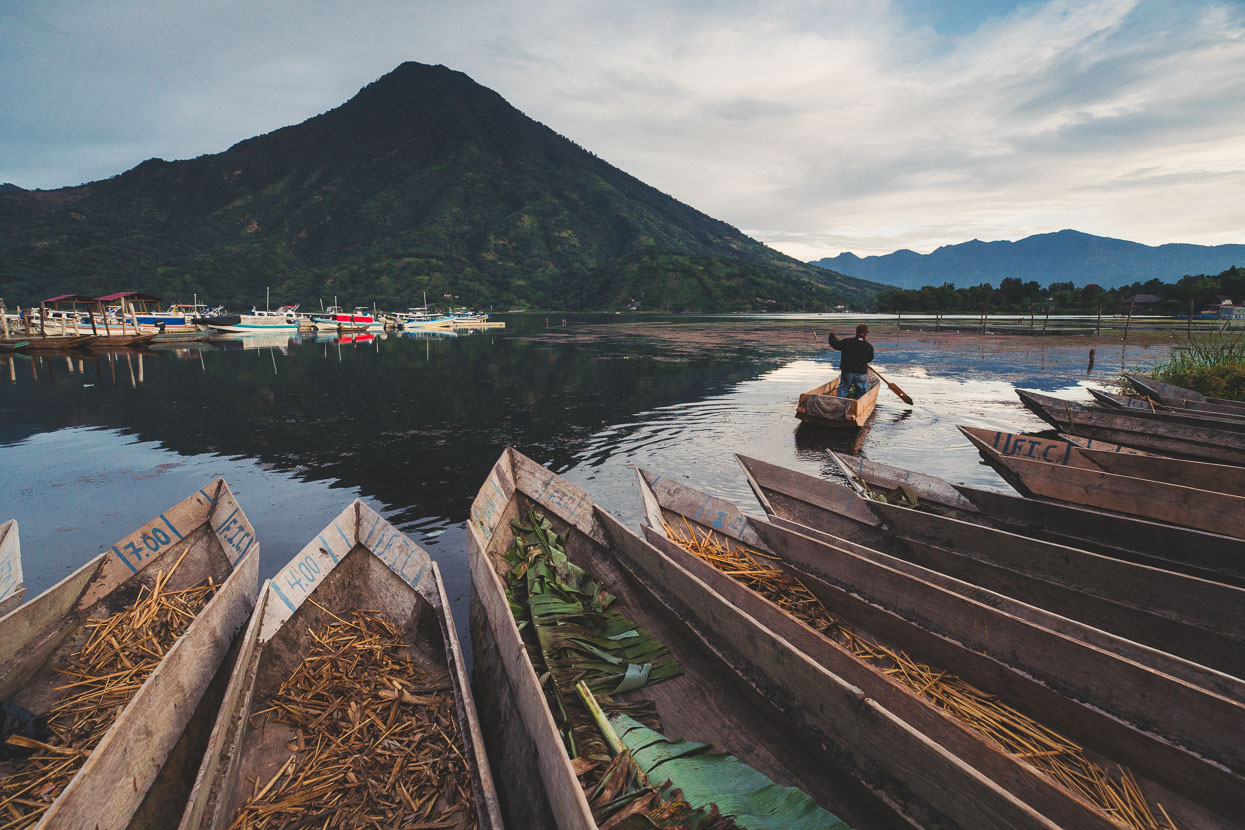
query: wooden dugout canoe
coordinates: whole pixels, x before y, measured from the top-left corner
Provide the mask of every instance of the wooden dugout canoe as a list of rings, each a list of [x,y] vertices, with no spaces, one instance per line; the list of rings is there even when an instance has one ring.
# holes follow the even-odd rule
[[[18,527],[16,520],[9,520],[0,525],[0,617],[21,604],[26,592],[22,573]]]
[[[67,336],[59,336],[51,335],[47,336],[33,335],[29,337],[11,337],[3,342],[10,343],[17,343],[22,342],[26,343],[25,351],[32,352],[46,352],[85,347],[91,344],[96,339],[93,335]]]
[[[1231,414],[1211,413],[1174,408],[1135,397],[1120,395],[1091,388],[1088,390],[1097,403],[1109,409],[1117,409],[1145,418],[1151,418],[1173,423],[1187,424],[1193,426],[1205,426],[1232,431],[1245,432],[1245,414]]]
[[[57,700],[56,688],[65,680],[56,672],[83,643],[85,622],[115,612],[133,600],[141,584],[151,585],[180,560],[166,587],[172,591],[194,586],[210,578],[220,587],[122,710],[77,773],[36,824],[40,828],[111,828],[167,826],[167,818],[181,810],[185,796],[181,783],[167,776],[201,749],[195,726],[209,720],[218,700],[205,692],[225,660],[235,634],[244,626],[254,604],[257,585],[259,546],[250,524],[223,479],[218,479],[138,529],[49,589],[0,619],[0,696],[39,714]]]
[[[446,672],[452,682],[462,753],[470,766],[478,826],[483,830],[501,830],[502,825],[466,669],[438,567],[424,550],[366,505],[356,499],[264,586],[246,633],[180,826],[181,830],[227,828],[252,792],[252,780],[271,781],[293,754],[285,744],[295,737],[295,729],[280,722],[251,720],[254,713],[267,707],[272,695],[302,661],[322,626],[355,610],[378,611],[404,635],[418,662]]]
[[[1245,497],[1132,476],[1050,463],[1018,455],[1007,455],[979,436],[965,431],[966,435],[986,461],[1010,484],[1026,496],[1084,505],[1245,539]]]
[[[1148,419],[1131,413],[1084,406],[1067,400],[1018,389],[1017,394],[1026,407],[1063,433],[1121,444],[1162,454],[1196,460],[1245,466],[1245,433]]]
[[[1245,590],[1128,562],[963,521],[868,499],[846,487],[743,456],[739,458],[764,509],[780,525],[837,544],[846,539],[1072,620],[1079,625],[1059,631],[1085,639],[1087,626],[1114,636],[1087,640],[1155,670],[1245,702],[1245,650],[1240,647],[1245,618],[1240,609]]]
[[[1207,749],[1241,767],[1242,752],[1182,707],[1208,706],[1235,723],[1245,719],[1245,706],[1138,666],[1135,662],[1043,627],[1039,621],[1056,617],[858,546],[828,544],[775,524],[746,517],[734,505],[663,478],[642,474],[652,485],[643,493],[649,542],[698,576],[726,599],[842,678],[1063,827],[1110,826],[1110,820],[1076,793],[1059,786],[978,733],[909,693],[785,612],[671,542],[651,522],[681,528],[684,520],[699,534],[710,530],[773,558],[765,560],[798,578],[858,634],[876,638],[942,671],[958,675],[1081,745],[1098,763],[1123,764],[1146,776],[1141,788],[1171,811],[1172,798],[1183,799],[1178,826],[1215,826],[1232,813],[1232,798],[1202,783],[1202,772],[1222,777],[1218,784],[1239,792],[1245,781],[1200,756]],[[1156,727],[1152,716],[1161,698],[1174,707],[1171,720]],[[1122,714],[1131,707],[1133,720]]]
[[[1212,413],[1235,414],[1245,416],[1245,402],[1209,397],[1201,393],[1153,379],[1125,373],[1124,378],[1141,394],[1154,399],[1172,407]]]
[[[983,442],[1004,458],[1015,458],[1094,472],[1109,473],[1245,497],[1245,468],[1229,465],[1083,448],[1066,441],[978,428],[959,426],[959,430],[976,445]]]
[[[816,426],[843,428],[862,428],[875,409],[881,384],[876,377],[871,377],[870,389],[858,399],[842,398],[836,396],[841,379],[837,378],[800,395],[796,415],[801,422]]]
[[[1026,498],[1018,495],[984,490],[947,482],[936,477],[837,452],[840,469],[871,490],[887,493],[899,490],[923,509],[959,519],[1144,564],[1245,588],[1245,540],[1064,503]]]
[[[667,646],[684,673],[620,697],[653,701],[668,737],[707,742],[784,785],[796,786],[856,828],[912,826],[1043,826],[1037,814],[877,704],[800,653],[595,506],[585,492],[513,450],[505,450],[473,504],[468,528],[473,587],[472,621],[477,696],[508,824],[518,827],[596,828],[510,609],[496,564],[513,540],[509,522],[535,505],[567,539],[566,555],[618,597],[614,607]],[[887,769],[906,765],[906,787],[880,785],[876,769],[864,784],[857,776],[864,758],[879,756],[903,745],[903,756],[887,761]],[[957,800],[939,794],[950,779],[963,789]]]
[[[1154,456],[1156,454],[1114,443],[1062,433],[1057,433],[1060,439],[1083,449],[1090,449],[1108,452],[1129,454],[1145,456]]]

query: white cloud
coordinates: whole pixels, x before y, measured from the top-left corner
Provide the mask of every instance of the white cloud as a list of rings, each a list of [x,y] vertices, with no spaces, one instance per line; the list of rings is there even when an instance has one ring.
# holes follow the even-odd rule
[[[887,2],[861,0],[695,3],[324,2],[210,0],[190,5],[138,0],[125,4],[13,0],[0,7],[0,91],[7,113],[0,125],[0,179],[45,188],[111,175],[152,155],[179,159],[211,151],[331,108],[403,60],[444,63],[491,87],[527,113],[639,178],[804,260],[850,250],[864,254],[1072,228],[1145,242],[1245,242],[1245,105],[1245,12],[1239,4],[1111,0],[1026,4],[945,35]]]

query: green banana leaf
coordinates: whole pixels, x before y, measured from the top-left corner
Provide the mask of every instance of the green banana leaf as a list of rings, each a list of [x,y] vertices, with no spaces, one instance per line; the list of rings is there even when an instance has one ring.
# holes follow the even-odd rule
[[[739,827],[751,830],[850,830],[846,823],[820,807],[798,788],[781,786],[732,756],[712,752],[708,745],[685,741],[672,741],[624,714],[611,714],[609,720],[622,742],[630,751],[637,765],[655,785],[668,780],[686,802],[694,807],[705,809],[715,806],[722,815],[731,817]]]
[[[648,701],[612,701],[607,695],[620,694],[681,674],[681,669],[663,644],[610,607],[616,598],[565,556],[565,539],[554,532],[551,523],[536,510],[530,510],[523,521],[510,522],[516,539],[503,558],[509,567],[504,580],[511,612],[529,644],[529,654],[539,676],[547,672],[551,681],[544,688],[570,756],[609,761],[610,753],[590,717],[577,703],[574,687],[582,679],[601,698],[601,705],[609,711],[622,711],[647,724],[661,728],[654,705]]]

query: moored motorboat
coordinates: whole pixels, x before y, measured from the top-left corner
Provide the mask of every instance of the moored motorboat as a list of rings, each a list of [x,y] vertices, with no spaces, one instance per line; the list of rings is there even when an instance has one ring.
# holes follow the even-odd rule
[[[814,426],[844,428],[862,428],[875,409],[881,384],[871,373],[869,389],[858,398],[837,397],[840,379],[836,378],[829,382],[800,395],[796,413],[796,417],[803,422]]]
[[[200,753],[217,699],[207,691],[252,609],[257,586],[258,548],[254,532],[224,481],[218,479],[139,528],[48,590],[0,618],[0,697],[48,719],[49,734],[21,744],[35,754],[18,761],[6,761],[0,776],[0,803],[13,826],[130,828],[141,811],[150,827],[181,810],[185,797],[175,773],[163,776],[167,764]]]
[[[1008,454],[988,440],[972,431],[961,430],[978,450],[983,459],[1023,495],[1083,505],[1245,539],[1245,496],[1117,473],[1100,471],[1091,467],[1067,466],[1017,454]],[[1047,442],[1055,446],[1052,455],[1058,458],[1060,442]],[[1030,446],[1037,441],[1026,440],[1025,444]]]
[[[360,826],[416,826],[500,830],[502,826],[466,669],[438,567],[424,551],[365,504],[355,500],[263,587],[180,825],[183,830],[221,830],[263,814],[269,821]],[[251,780],[268,782],[259,795]]]
[[[899,717],[1062,827],[1110,826],[1118,803],[1109,791],[1128,791],[1135,780],[1120,768],[1139,763],[1149,779],[1132,793],[1171,808],[1167,787],[1207,764],[1185,741],[1192,738],[1182,714],[1155,728],[1153,689],[1179,707],[1208,699],[1234,721],[1245,717],[1240,701],[1228,705],[1208,691],[1191,692],[1186,683],[1141,668],[1132,660],[1043,626],[1067,624],[1066,620],[867,549],[827,544],[743,515],[737,507],[671,479],[640,472],[647,539],[673,561],[692,572],[724,598]],[[1178,820],[1219,822],[1229,805],[1212,791],[1203,790],[1196,797],[1211,796]],[[967,682],[963,700],[989,700],[1007,714],[982,720],[976,703],[959,708],[938,684]],[[1152,688],[1139,696],[1084,682],[1089,678],[1134,676]],[[1065,736],[1052,751],[1012,745],[1018,735],[1046,734],[1057,723]],[[1209,739],[1219,757],[1236,756],[1229,744],[1194,726],[1194,747]],[[1062,765],[1081,766],[1080,752],[1096,760],[1080,770],[1086,780],[1062,773]],[[1164,753],[1180,770],[1153,763],[1152,752]],[[1088,768],[1104,762],[1111,770],[1094,775]],[[1131,726],[1121,733],[1120,705],[1132,712],[1121,718]],[[1101,727],[1128,738],[1107,737]]]
[[[1025,406],[1062,433],[1100,440],[1182,458],[1245,466],[1245,434],[1234,431],[1167,422],[1123,411],[1084,406],[1075,402],[1030,391],[1017,389],[1017,394]]]
[[[919,826],[1052,826],[1032,809],[755,621],[594,505],[586,492],[513,450],[506,449],[473,502],[468,526],[473,592],[472,622],[477,697],[508,824],[519,827],[597,828],[561,731],[565,722],[547,697],[541,650],[524,640],[539,623],[524,617],[522,632],[511,608],[527,607],[518,595],[509,595],[510,553],[528,531],[565,555],[565,576],[617,612],[618,636],[661,647],[649,668],[620,661],[605,688],[617,687],[603,707],[652,707],[666,734],[707,743],[731,754],[774,783],[794,787],[856,828],[911,824]],[[841,826],[830,820],[804,827]]]
[[[22,602],[26,591],[22,572],[18,526],[16,520],[11,519],[0,524],[0,617],[6,614]]]
[[[1069,442],[1037,436],[960,426],[959,430],[975,444],[986,443],[1002,457],[1011,457],[1092,471],[1111,473],[1241,496],[1245,496],[1245,468],[1230,465],[1080,447]]]
[[[202,324],[219,331],[241,333],[287,331],[297,331],[301,327],[297,311],[298,305],[283,305],[274,311],[252,309],[251,314],[210,316],[199,320]]]

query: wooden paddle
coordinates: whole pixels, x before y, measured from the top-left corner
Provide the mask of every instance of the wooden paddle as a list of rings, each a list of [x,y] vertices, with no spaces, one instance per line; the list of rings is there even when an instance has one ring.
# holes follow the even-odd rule
[[[869,369],[883,382],[886,384],[891,391],[907,404],[912,405],[913,401],[911,397],[895,384],[887,380],[870,364]]]

